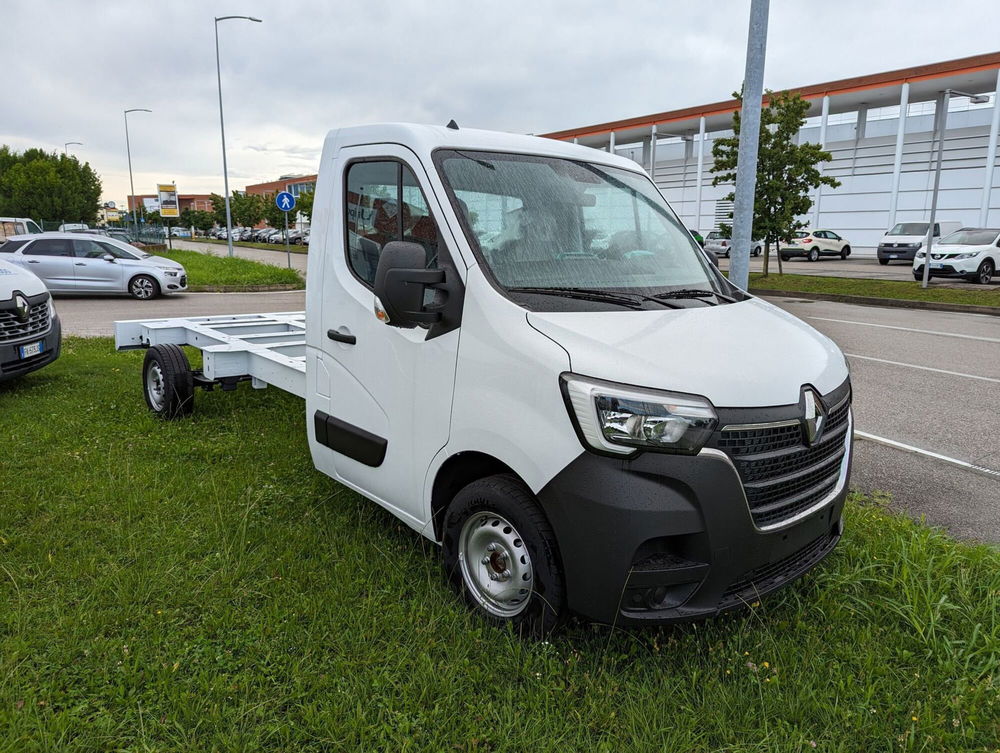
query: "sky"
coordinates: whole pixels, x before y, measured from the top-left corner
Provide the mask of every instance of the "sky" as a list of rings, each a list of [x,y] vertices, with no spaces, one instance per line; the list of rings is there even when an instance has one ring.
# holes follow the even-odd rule
[[[176,181],[180,193],[222,192],[223,182],[213,18],[224,15],[257,15],[263,23],[231,20],[218,23],[230,188],[316,171],[325,133],[340,126],[389,121],[447,124],[452,117],[462,126],[526,133],[540,133],[724,100],[741,85],[750,0],[598,2],[594,1],[372,0],[362,3],[309,0],[174,0],[165,3],[146,0],[4,0],[3,83],[8,94],[0,111],[0,144],[62,151],[65,141],[84,142],[68,149],[99,172],[106,198],[122,204],[129,191],[123,109],[148,108],[154,112],[128,115],[135,193],[152,193],[157,182]],[[1000,4],[992,0],[771,0],[764,87],[776,90],[1000,50]]]

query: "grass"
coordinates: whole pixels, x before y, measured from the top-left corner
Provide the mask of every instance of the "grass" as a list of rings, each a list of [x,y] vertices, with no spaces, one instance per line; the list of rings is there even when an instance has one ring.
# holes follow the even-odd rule
[[[284,243],[278,244],[254,242],[234,241],[234,246],[246,247],[285,252],[285,248]],[[227,246],[227,241],[216,239],[200,237],[192,239],[182,239],[182,240],[200,243],[206,243]],[[308,253],[308,245],[289,244],[289,248],[292,253],[304,254]]]
[[[576,624],[546,643],[524,642],[475,620],[443,583],[436,549],[373,504],[314,471],[305,443],[303,402],[277,390],[200,393],[194,418],[165,424],[147,414],[140,392],[141,351],[114,355],[110,340],[67,339],[60,361],[0,390],[0,689],[0,752],[105,751],[685,751],[895,751],[995,751],[1000,729],[1000,552],[956,541],[856,496],[848,506],[845,539],[821,567],[752,610],[705,622],[634,633]]]
[[[790,274],[779,275],[775,273],[765,277],[761,273],[750,274],[750,289],[778,290],[792,292],[806,292],[883,298],[914,301],[922,301],[1000,307],[1000,288],[993,286],[972,286],[960,289],[943,287],[940,280],[932,280],[927,289],[921,288],[919,282],[832,277]]]
[[[188,274],[189,289],[196,290],[223,286],[242,287],[281,285],[293,285],[297,287],[304,287],[304,282],[300,274],[295,270],[236,257],[231,258],[215,256],[195,251],[175,249],[171,251],[155,251],[157,255],[177,261],[184,266]]]

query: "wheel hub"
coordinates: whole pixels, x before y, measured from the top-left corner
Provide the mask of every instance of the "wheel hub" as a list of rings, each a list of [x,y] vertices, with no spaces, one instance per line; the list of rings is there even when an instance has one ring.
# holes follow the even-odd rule
[[[472,514],[462,527],[459,545],[459,560],[463,579],[469,591],[486,611],[499,617],[514,617],[527,606],[532,591],[533,571],[529,553],[516,529],[504,517],[485,511]]]
[[[165,390],[162,372],[159,364],[155,362],[150,365],[147,372],[146,385],[148,396],[155,410],[160,410],[164,404],[165,394]]]

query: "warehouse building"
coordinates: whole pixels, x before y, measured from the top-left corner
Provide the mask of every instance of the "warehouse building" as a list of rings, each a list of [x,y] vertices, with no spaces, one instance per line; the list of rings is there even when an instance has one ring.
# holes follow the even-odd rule
[[[838,188],[823,187],[815,192],[811,215],[802,219],[812,227],[832,229],[850,240],[855,253],[873,255],[880,237],[896,222],[926,220],[930,209],[938,135],[944,119],[944,149],[937,219],[972,226],[1000,226],[1000,195],[995,168],[1000,117],[996,94],[1000,86],[1000,52],[795,88],[812,105],[798,139],[823,145],[834,157],[821,169],[841,182]],[[712,186],[712,141],[732,134],[732,114],[739,108],[735,99],[545,134],[551,138],[571,141],[632,158],[650,171],[660,189],[688,227],[706,232],[729,220],[732,205],[722,199],[733,186]],[[968,95],[985,95],[986,102],[974,103]]]

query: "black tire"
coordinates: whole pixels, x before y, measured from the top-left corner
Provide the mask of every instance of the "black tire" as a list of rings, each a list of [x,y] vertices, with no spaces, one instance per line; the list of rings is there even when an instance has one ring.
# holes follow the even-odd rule
[[[845,261],[849,256],[851,252],[850,246],[845,246],[840,253],[840,258]]]
[[[172,344],[151,346],[146,353],[143,366],[143,394],[147,405],[158,417],[169,420],[189,416],[193,412],[194,398],[193,376],[186,354],[179,346]]]
[[[761,253],[761,247],[759,246],[755,246],[752,251],[751,255],[755,257],[760,255]]]
[[[987,257],[980,265],[976,272],[975,281],[979,284],[989,284],[996,270],[993,261]]]
[[[730,258],[730,252],[728,248],[728,246],[723,254],[724,258]]]
[[[809,262],[814,262],[818,260],[820,256],[820,252],[818,247],[813,247],[815,248],[810,249],[808,253],[807,258]]]
[[[129,280],[128,291],[133,298],[140,300],[149,300],[156,297],[160,294],[160,287],[157,281],[152,276],[139,274]]]
[[[780,255],[781,260],[784,262],[785,262],[789,261],[791,257],[787,255]]]
[[[885,266],[889,264],[889,259],[878,258],[878,262],[879,264]]]
[[[471,482],[456,494],[445,514],[442,545],[445,571],[450,583],[463,598],[470,609],[495,625],[511,625],[518,634],[528,636],[544,636],[557,628],[565,616],[566,606],[563,570],[556,537],[536,498],[520,479],[511,475],[494,475]],[[504,572],[510,578],[512,566],[519,582],[531,583],[511,598],[518,603],[490,606],[483,589],[504,587],[477,583],[476,576],[502,579]],[[511,544],[500,544],[480,561],[476,545],[494,536],[515,535]],[[518,552],[522,545],[527,555],[515,555],[521,564],[514,562],[510,555]],[[468,563],[469,574],[463,567],[463,561],[474,560]],[[463,549],[469,556],[459,557]]]

